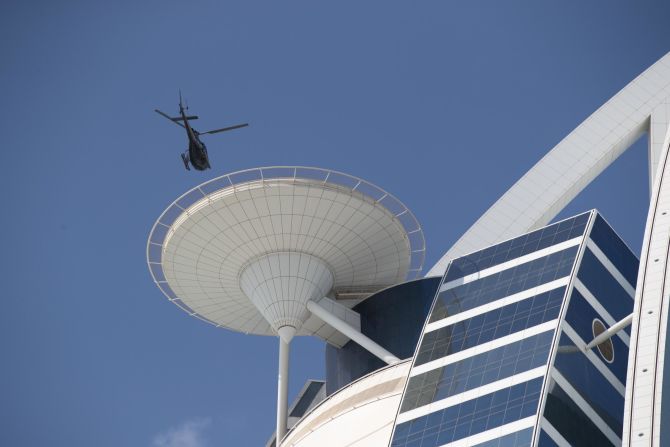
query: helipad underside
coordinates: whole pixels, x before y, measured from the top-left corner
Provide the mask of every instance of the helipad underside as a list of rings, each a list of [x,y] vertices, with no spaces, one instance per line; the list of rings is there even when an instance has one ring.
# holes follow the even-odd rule
[[[239,275],[249,263],[269,253],[286,252],[306,253],[320,259],[329,267],[334,277],[333,290],[379,289],[416,276],[421,269],[425,250],[421,229],[409,210],[390,194],[362,180],[336,172],[312,168],[261,168],[232,174],[215,179],[191,190],[176,201],[161,216],[151,231],[147,256],[154,280],[169,299],[192,315],[216,325],[243,332],[264,335],[275,335],[274,331],[240,288]],[[290,272],[305,276],[309,272]]]

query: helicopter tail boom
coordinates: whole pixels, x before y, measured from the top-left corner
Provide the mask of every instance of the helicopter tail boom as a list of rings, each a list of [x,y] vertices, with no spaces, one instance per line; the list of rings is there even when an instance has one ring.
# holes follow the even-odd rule
[[[155,108],[155,112],[168,119],[174,123],[182,127],[184,127],[182,123],[180,123],[184,121],[184,117],[172,117],[161,111]],[[188,120],[193,120],[198,119],[198,116],[186,116],[187,121]]]
[[[170,117],[171,120],[176,122],[178,121],[182,121],[185,119],[182,117]],[[198,116],[193,115],[191,116],[186,116],[185,118],[188,120],[195,120],[199,118]]]

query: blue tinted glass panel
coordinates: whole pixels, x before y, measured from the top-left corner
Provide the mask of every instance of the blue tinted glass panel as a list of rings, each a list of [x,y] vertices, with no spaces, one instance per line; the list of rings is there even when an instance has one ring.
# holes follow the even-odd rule
[[[639,262],[637,256],[632,252],[600,215],[597,215],[590,237],[605,255],[614,265],[634,288],[636,284]]]
[[[496,439],[475,445],[474,447],[528,447],[531,445],[533,429],[529,428],[524,430],[506,435]]]
[[[581,264],[579,268],[578,277],[586,287],[606,308],[615,320],[619,321],[631,313],[632,309],[633,299],[625,290],[598,260],[592,252],[587,248],[584,252]]]
[[[623,424],[624,398],[584,354],[579,351],[570,352],[564,348],[574,345],[566,335],[562,335],[560,341],[555,361],[554,366],[578,392],[581,396],[605,422],[609,425],[612,430],[620,436]],[[627,364],[627,356],[622,363]]]
[[[516,266],[495,274],[441,292],[438,296],[430,317],[430,322],[436,321],[457,313],[483,305],[496,300],[569,275],[571,271],[572,265],[579,247],[575,246],[562,251]]]
[[[583,235],[589,218],[590,212],[583,214],[546,227],[519,237],[459,258],[452,262],[446,275],[445,281],[450,281],[464,276],[502,263],[576,237]]]
[[[546,364],[555,331],[551,330],[454,363],[449,364],[410,378],[403,400],[401,412],[405,412],[413,409],[481,386],[540,366]]]
[[[594,338],[593,329],[593,320],[597,318],[603,321],[603,319],[575,288],[573,290],[565,320],[585,342],[589,342]],[[619,336],[614,336],[610,339],[614,350],[614,357],[612,363],[606,362],[600,355],[597,349],[592,350],[601,359],[608,369],[614,373],[621,383],[625,384],[627,375],[628,352],[628,348]],[[626,314],[633,313],[633,301],[629,300],[630,307]],[[600,302],[607,308],[607,302]]]
[[[570,445],[575,446],[599,447],[613,445],[609,440],[592,421],[574,402],[561,387],[554,383],[549,388],[547,396],[543,415]]]
[[[421,417],[398,425],[396,427],[392,443],[392,447],[435,447],[485,431],[536,414],[542,382],[542,377],[507,388],[503,389]]]
[[[553,439],[543,430],[542,430],[539,436],[539,438],[538,447],[559,447]]]
[[[301,417],[304,415],[316,398],[319,392],[326,385],[322,382],[314,381],[310,383],[298,402],[295,405],[292,411],[290,412],[289,417]]]
[[[522,330],[558,318],[565,291],[565,286],[538,295],[462,321],[424,334],[415,362],[415,366],[443,357]]]

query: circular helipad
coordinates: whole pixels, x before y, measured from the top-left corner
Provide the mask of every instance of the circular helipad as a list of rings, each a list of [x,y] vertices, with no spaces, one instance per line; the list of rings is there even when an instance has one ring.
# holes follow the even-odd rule
[[[311,275],[317,274],[324,278],[332,297],[360,290],[373,291],[416,277],[422,269],[425,252],[424,234],[412,213],[394,196],[363,180],[341,173],[324,169],[301,167],[270,167],[240,171],[208,181],[184,194],[166,209],[152,228],[147,247],[147,258],[154,281],[169,299],[191,315],[218,326],[241,332],[275,336],[276,330],[270,324],[262,304],[254,304],[242,288],[241,279],[244,272],[246,284],[264,272],[269,277],[284,277],[280,291],[270,282],[265,286],[261,280],[252,287],[266,287],[261,295],[277,297],[273,305],[280,309],[309,287],[322,293],[312,282]],[[286,259],[272,268],[274,258]]]

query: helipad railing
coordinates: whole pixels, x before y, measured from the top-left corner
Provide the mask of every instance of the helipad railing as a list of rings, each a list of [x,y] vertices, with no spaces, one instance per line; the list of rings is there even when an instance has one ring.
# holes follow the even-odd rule
[[[420,274],[425,258],[425,239],[420,225],[412,212],[398,199],[393,195],[373,184],[351,175],[336,171],[312,167],[290,166],[277,166],[247,169],[224,175],[208,181],[190,190],[171,203],[155,222],[150,232],[147,247],[147,260],[150,272],[155,283],[169,300],[192,316],[219,327],[221,326],[194,311],[179,298],[170,287],[163,272],[162,261],[163,245],[171,230],[172,225],[179,216],[186,212],[191,205],[217,191],[246,183],[280,179],[306,180],[319,181],[347,188],[361,194],[386,208],[402,225],[406,233],[410,247],[410,262],[406,280],[414,279]]]

